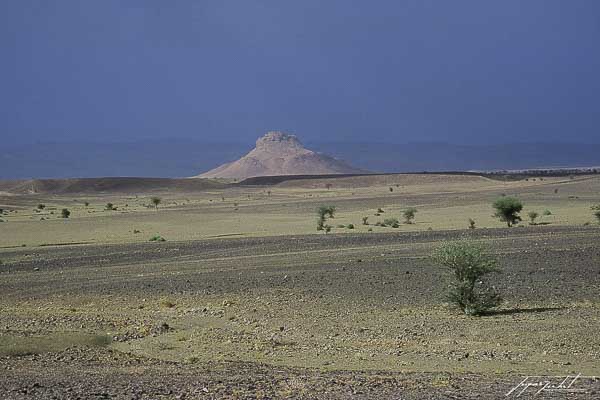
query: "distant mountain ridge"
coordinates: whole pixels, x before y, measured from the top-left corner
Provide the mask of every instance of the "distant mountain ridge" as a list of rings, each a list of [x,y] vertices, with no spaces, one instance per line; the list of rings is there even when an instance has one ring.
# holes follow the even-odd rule
[[[9,147],[5,144],[0,149],[0,179],[16,179],[125,176],[154,177],[190,177],[201,171],[207,171],[225,163],[237,160],[252,149],[252,145],[245,143],[210,143],[193,140],[177,139],[176,140],[144,141],[129,143],[46,143]],[[320,142],[306,142],[307,147],[351,163],[353,167],[376,172],[402,172],[517,169],[600,166],[600,144],[554,143],[532,143],[493,145],[461,145],[437,143],[413,143],[405,144],[381,143]]]

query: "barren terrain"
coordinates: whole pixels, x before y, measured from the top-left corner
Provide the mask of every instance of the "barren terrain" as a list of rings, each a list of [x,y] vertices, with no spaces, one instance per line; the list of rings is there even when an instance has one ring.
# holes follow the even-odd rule
[[[598,201],[599,177],[549,178],[502,182],[479,177],[395,175],[290,181],[273,186],[222,186],[195,192],[162,191],[159,208],[148,207],[152,193],[40,194],[7,194],[0,198],[4,212],[0,226],[0,367],[4,372],[0,384],[0,399],[58,398],[390,398],[502,398],[527,375],[600,375],[600,302],[600,230],[589,208]],[[504,272],[493,281],[506,300],[499,310],[478,318],[464,316],[444,302],[449,273],[432,263],[428,256],[439,243],[466,237],[485,243],[497,254]],[[492,217],[491,201],[503,194],[519,196],[528,210],[552,210],[535,224],[508,229]],[[333,203],[337,208],[332,234],[316,233],[316,206]],[[399,218],[408,205],[418,208],[415,223],[393,228],[373,225],[389,215]],[[600,382],[590,381],[576,398],[598,398]],[[70,208],[71,218],[60,218],[61,208]],[[467,218],[476,219],[477,229],[467,229]],[[148,242],[153,235],[161,235],[166,241]],[[112,202],[117,210],[106,210],[105,203]],[[362,216],[369,216],[369,225],[362,225]],[[520,398],[534,397],[532,389]],[[38,203],[47,206],[35,212]]]

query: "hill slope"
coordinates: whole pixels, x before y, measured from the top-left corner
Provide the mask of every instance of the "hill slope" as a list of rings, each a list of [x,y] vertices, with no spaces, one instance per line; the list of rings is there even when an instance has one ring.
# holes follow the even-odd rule
[[[246,155],[236,161],[222,165],[212,170],[197,176],[201,178],[231,178],[242,179],[250,177],[263,176],[298,175],[319,175],[364,173],[365,171],[351,166],[335,158],[306,149],[294,135],[290,135],[280,132],[269,132],[264,136],[258,139],[255,148]]]
[[[195,192],[226,187],[227,185],[207,179],[183,179],[161,178],[117,177],[109,177],[105,178],[80,178],[58,179],[37,179],[13,181],[0,181],[0,190],[12,194],[84,194],[107,193],[145,193],[159,191],[186,192]]]

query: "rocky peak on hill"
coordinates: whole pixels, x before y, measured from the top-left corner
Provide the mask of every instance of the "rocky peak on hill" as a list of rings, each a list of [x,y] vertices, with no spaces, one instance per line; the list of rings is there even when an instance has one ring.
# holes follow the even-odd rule
[[[295,135],[277,131],[270,131],[256,141],[256,147],[245,156],[236,161],[222,165],[198,176],[202,178],[229,178],[242,179],[250,177],[284,175],[318,175],[364,173],[365,171],[355,168],[335,158],[306,149]]]
[[[284,147],[297,148],[303,148],[303,147],[297,136],[278,131],[268,131],[264,136],[257,139],[256,144],[256,149],[264,149],[266,150]]]

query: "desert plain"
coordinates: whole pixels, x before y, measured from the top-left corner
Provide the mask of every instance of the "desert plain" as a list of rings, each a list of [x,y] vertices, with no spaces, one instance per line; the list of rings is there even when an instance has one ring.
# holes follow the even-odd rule
[[[186,185],[150,190],[143,185],[101,186],[40,186],[35,181],[0,185],[0,370],[0,398],[14,399],[307,398],[342,399],[352,398],[407,399],[502,398],[526,376],[600,376],[600,227],[590,208],[600,202],[600,175],[525,177],[498,179],[476,175],[390,174],[352,177],[298,179],[254,185],[207,180],[191,189]],[[497,257],[503,272],[490,279],[505,300],[499,308],[478,318],[464,315],[444,299],[450,273],[429,259],[432,251],[443,242],[466,239],[485,244]],[[515,196],[523,202],[522,223],[510,228],[493,216],[492,201],[502,196]],[[585,381],[580,393],[545,392],[543,398],[600,398],[600,379]],[[330,204],[337,207],[330,232],[316,231],[317,207]],[[418,209],[414,221],[404,224],[402,213],[408,206]],[[396,229],[376,223],[395,217],[401,222]],[[534,224],[527,220],[529,210],[540,213]],[[536,390],[525,390],[519,398],[534,398]],[[158,206],[152,205],[152,196],[161,198]],[[65,207],[71,215],[62,218]]]

